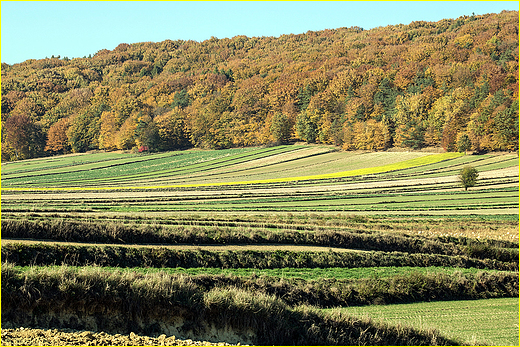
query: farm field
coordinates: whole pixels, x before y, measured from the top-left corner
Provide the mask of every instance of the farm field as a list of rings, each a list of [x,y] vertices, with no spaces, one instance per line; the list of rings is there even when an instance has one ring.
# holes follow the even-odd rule
[[[518,155],[509,153],[478,155],[418,152],[340,152],[329,146],[290,145],[264,148],[244,148],[214,151],[194,150],[151,154],[97,153],[38,159],[2,164],[2,326],[6,328],[31,327],[85,330],[110,334],[137,334],[156,338],[162,334],[187,339],[246,344],[275,345],[285,344],[394,345],[508,344],[518,340],[518,329],[511,329],[511,321],[503,323],[501,336],[455,333],[460,322],[439,322],[434,332],[429,325],[404,327],[380,312],[405,304],[455,305],[450,310],[461,311],[460,301],[481,303],[518,298]],[[465,191],[459,184],[457,174],[467,164],[479,170],[477,185]],[[489,305],[489,317],[499,313],[499,306]]]
[[[342,309],[343,312],[359,316],[367,315],[373,319],[402,324],[406,324],[423,328],[434,328],[442,331],[451,337],[461,338],[469,342],[473,345],[480,344],[513,346],[518,345],[518,321],[519,303],[518,298],[499,298],[501,299],[472,300],[441,302],[430,302],[394,305],[351,307]],[[502,322],[498,327],[497,321]]]

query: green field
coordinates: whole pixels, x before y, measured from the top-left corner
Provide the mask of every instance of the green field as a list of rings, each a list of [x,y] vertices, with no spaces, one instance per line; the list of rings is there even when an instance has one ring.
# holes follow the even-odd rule
[[[472,300],[441,302],[431,302],[393,305],[352,307],[340,309],[345,313],[360,316],[367,316],[377,321],[410,325],[424,329],[436,329],[444,332],[446,336],[468,342],[473,345],[482,344],[497,346],[518,346],[519,342],[518,328],[519,316],[519,303],[518,298],[506,298],[502,299]]]
[[[456,153],[398,152],[341,152],[330,146],[289,145],[263,148],[243,148],[214,151],[196,150],[146,154],[116,153],[93,153],[2,163],[2,294],[6,301],[1,318],[13,326],[29,326],[24,309],[36,307],[43,316],[52,306],[79,312],[80,317],[89,317],[101,307],[111,307],[115,317],[123,317],[121,333],[130,333],[125,321],[141,334],[159,335],[158,327],[170,318],[161,314],[145,325],[152,312],[177,312],[189,324],[201,326],[210,322],[226,322],[222,329],[254,329],[257,340],[236,340],[259,344],[281,344],[288,336],[268,333],[277,329],[257,324],[263,313],[279,317],[278,327],[285,327],[304,339],[298,343],[327,344],[396,344],[446,344],[443,336],[458,343],[508,344],[518,340],[518,325],[512,324],[518,304],[518,264],[518,154],[465,155]],[[467,164],[479,170],[478,184],[465,192],[456,175]],[[490,323],[481,317],[509,317],[495,335],[486,333]],[[390,328],[363,318],[363,330],[356,320],[358,316],[386,321]],[[398,307],[415,308],[418,313],[400,315]],[[68,323],[88,331],[88,320]],[[471,302],[488,311],[471,310],[472,316],[466,315]],[[198,318],[187,314],[193,307],[203,312]],[[401,322],[414,325],[419,331],[394,325]],[[102,302],[102,306],[84,306],[90,300]],[[172,288],[179,288],[177,299],[171,299]],[[343,325],[344,335],[330,327]],[[309,321],[319,330],[310,335]],[[469,331],[463,325],[469,318],[473,322]],[[442,306],[453,319],[446,321]]]
[[[7,163],[2,165],[2,185],[4,190],[33,188],[38,189],[46,188],[83,189],[89,188],[154,187],[168,188],[254,185],[303,182],[310,183],[330,183],[330,179],[385,180],[395,177],[401,179],[419,176],[422,178],[454,175],[463,165],[474,164],[476,168],[487,171],[518,166],[518,157],[514,155],[490,155],[465,157],[456,153],[437,154],[418,152],[407,152],[353,153],[338,152],[326,147],[282,146],[271,148],[249,149],[236,149],[217,151],[190,151],[143,155],[131,155],[121,156],[94,154],[96,158],[80,160],[81,156],[68,158],[59,164],[48,159],[32,160],[25,167],[17,163]]]
[[[217,275],[246,277],[251,276],[263,276],[276,277],[282,279],[293,279],[291,278],[306,280],[337,279],[346,279],[351,280],[373,278],[389,278],[398,275],[408,275],[412,273],[452,274],[456,272],[463,274],[475,274],[482,270],[471,268],[437,267],[433,266],[429,267],[412,267],[402,266],[400,267],[378,267],[356,268],[287,268],[271,269],[233,268],[229,269],[215,268],[184,268],[180,267],[176,268],[118,268],[104,267],[105,270],[120,271],[127,271],[147,273],[165,272],[169,274],[204,275]],[[29,267],[21,268],[27,270]],[[494,272],[492,269],[488,272]],[[78,270],[82,268],[75,268]]]

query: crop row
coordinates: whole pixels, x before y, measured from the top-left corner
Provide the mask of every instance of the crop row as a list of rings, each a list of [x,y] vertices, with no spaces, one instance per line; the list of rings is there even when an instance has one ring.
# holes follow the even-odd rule
[[[101,235],[106,234],[102,230],[109,228],[116,228],[116,230],[132,230],[135,235],[147,228],[151,230],[163,230],[167,233],[172,232],[171,228],[176,228],[186,234],[205,235],[204,237],[221,238],[227,234],[240,234],[242,239],[260,239],[271,238],[270,234],[275,233],[282,234],[287,231],[294,232],[319,232],[323,233],[334,232],[363,234],[364,233],[397,233],[414,237],[423,236],[440,239],[457,244],[466,243],[459,241],[465,239],[476,239],[491,244],[492,240],[502,240],[503,244],[492,244],[499,247],[518,247],[518,215],[482,215],[476,216],[454,215],[446,217],[440,216],[372,216],[333,214],[295,213],[281,214],[218,214],[202,214],[184,213],[175,215],[149,214],[109,214],[105,213],[84,215],[79,222],[77,214],[57,213],[11,213],[3,212],[2,222],[15,221],[22,222],[14,225],[14,230],[23,230],[19,235],[27,235],[32,238],[36,238],[34,233],[43,225],[51,230],[65,222],[71,222],[72,228],[64,228],[52,233],[58,235],[66,234],[75,229],[77,224],[89,224]],[[80,235],[90,235],[89,230],[83,230]],[[2,231],[8,231],[6,224]],[[101,227],[95,225],[106,225]]]
[[[120,212],[159,211],[270,211],[340,211],[377,210],[381,211],[406,210],[414,211],[421,210],[452,209],[473,210],[508,207],[515,208],[518,202],[518,190],[513,187],[505,187],[492,189],[469,191],[454,191],[438,193],[415,192],[389,192],[341,193],[334,195],[330,193],[317,193],[306,195],[299,194],[254,196],[245,194],[239,195],[215,196],[208,196],[204,197],[193,195],[165,197],[151,197],[133,198],[115,197],[111,199],[101,198],[82,198],[78,196],[73,199],[46,199],[44,194],[41,199],[16,199],[16,194],[3,201],[3,212],[44,211],[116,211]]]
[[[162,153],[154,156],[138,155],[112,157],[112,156],[103,157],[96,160],[87,158],[86,160],[77,162],[75,161],[67,161],[51,166],[33,164],[26,168],[21,170],[15,170],[9,164],[2,174],[7,182],[17,179],[25,178],[51,176],[55,177],[55,175],[59,176],[65,174],[72,174],[77,175],[83,172],[94,170],[104,170],[108,169],[113,170],[117,167],[119,171],[121,167],[142,166],[144,162],[147,167],[158,161],[166,161],[168,162],[176,160],[181,153],[170,152],[172,153]]]
[[[254,150],[250,148],[245,149],[234,149],[218,151],[180,151],[150,154],[121,154],[116,156],[112,153],[102,153],[83,155],[79,157],[60,157],[56,159],[35,159],[25,162],[18,162],[6,163],[4,170],[7,178],[14,174],[22,173],[13,177],[34,176],[44,176],[48,174],[54,173],[56,169],[61,169],[58,171],[64,174],[68,171],[73,171],[79,168],[82,172],[94,168],[108,172],[120,173],[122,172],[131,173],[141,167],[139,163],[142,159],[149,164],[144,167],[149,166],[160,170],[170,167],[181,167],[187,165],[213,160]],[[98,164],[100,163],[106,163],[103,165],[92,167],[91,164]],[[19,163],[23,163],[22,168],[18,168]],[[116,166],[121,166],[116,170],[112,169]],[[123,165],[113,165],[115,164],[125,164]]]
[[[135,159],[140,157],[144,157],[147,159],[151,159],[151,157],[145,154],[135,154],[115,152],[111,152],[107,153],[76,154],[67,156],[37,158],[30,160],[26,160],[2,163],[2,170],[4,175],[20,174],[18,173],[58,169],[65,167],[73,167],[92,163],[107,162],[114,160],[129,159]],[[165,156],[175,155],[178,153],[164,153]]]
[[[246,268],[232,269],[210,268],[155,268],[145,267],[129,268],[103,267],[108,271],[127,271],[145,273],[166,272],[164,273],[173,274],[195,276],[199,275],[220,276],[232,276],[252,278],[262,277],[271,278],[286,279],[290,281],[294,280],[300,283],[305,283],[301,280],[310,281],[317,281],[334,279],[343,281],[354,282],[358,280],[389,278],[396,276],[409,276],[413,273],[417,273],[432,276],[438,275],[443,276],[460,275],[464,276],[469,275],[471,276],[483,272],[490,274],[500,272],[500,270],[485,270],[473,268],[441,267],[429,266],[431,267],[377,267],[355,268],[292,268],[270,269],[258,269]],[[74,267],[78,270],[82,267]],[[516,272],[508,272],[512,275]]]
[[[82,183],[94,183],[98,185],[104,181],[112,181],[123,182],[127,180],[133,180],[145,177],[149,178],[165,176],[173,176],[187,173],[204,171],[232,163],[248,161],[257,158],[300,149],[299,147],[282,146],[282,147],[251,150],[238,149],[221,151],[181,152],[173,152],[174,155],[167,156],[161,155],[155,155],[151,159],[156,158],[160,160],[153,164],[145,165],[135,161],[125,163],[130,165],[121,165],[106,164],[97,168],[90,165],[84,168],[71,170],[66,168],[58,175],[54,172],[37,172],[25,175],[19,180],[7,178],[6,183],[10,185],[58,184],[63,185],[68,185]]]
[[[518,165],[518,158],[510,156],[503,158],[495,156],[488,158],[481,158],[474,156],[464,162],[459,162],[459,160],[467,157],[458,157],[431,164],[420,163],[429,157],[422,157],[411,160],[375,167],[371,167],[377,160],[372,162],[366,161],[364,165],[359,165],[364,169],[354,169],[350,171],[344,171],[349,167],[357,167],[346,161],[336,166],[336,171],[324,168],[320,165],[312,167],[307,176],[303,176],[308,169],[304,166],[299,170],[292,169],[282,170],[276,170],[275,166],[261,171],[253,168],[239,175],[235,171],[227,177],[215,177],[221,182],[246,182],[257,185],[263,180],[264,184],[275,184],[282,177],[291,178],[282,181],[286,183],[295,182],[299,184],[303,182],[312,183],[330,183],[361,180],[365,181],[413,178],[422,178],[457,175],[461,168],[468,163],[475,163],[478,171],[484,171],[510,167]],[[184,183],[204,183],[199,179],[191,178]],[[443,168],[449,167],[449,170],[435,170],[436,166]],[[402,169],[401,166],[413,165],[408,169]],[[327,174],[318,174],[320,169],[324,169],[320,172],[331,172]],[[253,178],[257,179],[256,183],[251,183]],[[165,180],[164,185],[169,184]]]
[[[514,187],[503,187],[491,189],[468,191],[428,192],[423,191],[415,192],[407,190],[396,192],[381,192],[375,191],[359,193],[353,192],[339,192],[333,195],[329,192],[306,194],[243,194],[220,196],[197,196],[193,195],[171,196],[120,198],[111,199],[97,198],[80,199],[78,203],[87,204],[130,204],[141,205],[145,204],[158,205],[165,203],[170,204],[182,204],[186,203],[195,204],[244,204],[267,203],[271,204],[282,203],[296,203],[304,202],[308,204],[315,202],[319,204],[324,203],[328,205],[341,204],[352,202],[359,204],[379,202],[383,202],[389,198],[393,202],[431,201],[463,199],[467,200],[476,199],[518,198],[518,189]],[[58,202],[65,204],[77,203],[78,199],[67,200],[59,198]],[[40,200],[46,204],[50,203],[54,200]],[[21,203],[25,200],[17,200],[16,203]]]
[[[94,184],[99,185],[105,182],[116,182],[120,184],[146,178],[147,179],[166,177],[170,179],[180,176],[194,174],[199,177],[201,171],[203,172],[250,161],[255,159],[299,149],[299,147],[287,146],[268,149],[262,149],[248,152],[228,157],[222,157],[222,153],[216,152],[217,159],[181,166],[171,163],[168,168],[160,169],[154,167],[150,168],[142,165],[137,165],[139,172],[128,174],[128,168],[113,170],[89,170],[83,171],[86,176],[82,177],[79,172],[72,172],[59,175],[50,175],[48,180],[37,175],[44,175],[44,173],[34,173],[35,177],[23,177],[19,182],[15,178],[5,180],[4,184],[29,186],[34,185],[77,185]],[[281,181],[287,181],[344,177],[397,170],[414,166],[429,164],[454,157],[452,153],[431,155],[376,167],[371,167],[343,172],[329,173],[330,174],[293,177],[270,178],[266,180],[250,179],[239,183],[249,182],[254,183],[275,183]],[[364,166],[371,166],[368,162]],[[215,183],[215,176],[211,179]]]
[[[496,156],[494,155],[484,155],[480,156],[469,156],[459,157],[449,161],[450,162],[442,162],[431,164],[427,166],[413,168],[401,170],[398,172],[387,175],[395,178],[421,175],[419,177],[434,177],[452,175],[457,175],[461,168],[467,165],[470,165],[474,167],[479,171],[485,171],[498,169],[502,168],[518,166],[518,157],[513,155]]]
[[[97,189],[122,187],[126,185],[156,187],[163,189],[168,187],[181,188],[185,186],[196,188],[228,186],[271,187],[278,185],[338,183],[362,179],[366,182],[383,179],[400,179],[414,177],[434,177],[457,174],[463,164],[474,163],[479,170],[487,170],[518,165],[518,158],[512,155],[496,156],[462,156],[451,153],[428,155],[420,153],[407,160],[398,159],[407,157],[400,153],[373,153],[354,156],[350,154],[332,153],[326,148],[316,151],[300,146],[278,146],[280,147],[240,150],[172,152],[168,154],[158,154],[142,157],[117,159],[47,170],[33,171],[12,175],[4,175],[2,182],[5,192],[11,188],[41,188],[45,186],[66,188],[72,186]],[[366,160],[380,155],[384,160],[374,167],[374,161]],[[274,158],[267,161],[257,161],[265,158]],[[334,163],[326,170],[327,163]],[[341,161],[343,155],[347,160]]]
[[[282,162],[261,167],[254,165],[247,169],[237,170],[231,165],[226,172],[208,172],[207,174],[186,176],[178,183],[189,184],[201,184],[211,178],[211,182],[254,182],[275,183],[281,180],[286,181],[322,181],[359,176],[374,175],[378,177],[386,176],[400,178],[407,178],[416,176],[425,177],[435,177],[447,175],[456,175],[463,165],[474,162],[479,170],[488,170],[518,165],[518,158],[511,156],[491,156],[485,159],[478,156],[470,156],[470,160],[458,161],[464,157],[451,158],[447,156],[442,156],[443,160],[440,165],[435,156],[423,156],[403,161],[397,161],[397,156],[387,158],[381,162],[377,160],[368,160],[372,154],[360,155],[352,158],[348,157],[343,160],[332,160],[332,165],[325,159],[334,155],[340,155],[344,153],[321,153],[321,155],[312,157],[313,161],[308,160],[303,156],[292,162]],[[166,185],[171,184],[170,180],[157,180],[152,183]],[[443,168],[449,167],[449,171],[435,170],[437,166]],[[374,163],[379,165],[373,168]],[[413,168],[406,169],[409,165]]]
[[[101,212],[105,211],[126,213],[127,212],[180,212],[184,211],[211,212],[323,212],[353,212],[360,211],[381,213],[395,211],[449,211],[466,211],[470,213],[474,211],[494,209],[498,210],[506,208],[513,209],[518,208],[518,202],[515,202],[515,197],[504,199],[498,198],[483,204],[477,200],[471,203],[463,199],[457,200],[430,202],[414,202],[406,204],[405,202],[383,202],[349,205],[315,205],[309,206],[305,204],[299,205],[295,204],[280,206],[274,206],[267,204],[258,204],[254,205],[244,204],[218,204],[214,205],[204,204],[170,204],[162,205],[158,204],[131,206],[123,204],[98,205],[92,206],[80,202],[78,206],[62,204],[46,204],[42,202],[27,204],[19,204],[12,208],[7,205],[3,208],[7,212]]]
[[[179,191],[188,192],[187,196],[196,195],[202,191],[210,192],[212,191],[219,192],[220,197],[233,198],[233,192],[239,197],[247,196],[253,189],[263,189],[264,191],[255,192],[254,196],[276,197],[282,190],[284,195],[289,197],[322,195],[328,190],[338,191],[333,198],[354,194],[388,194],[395,195],[400,193],[404,194],[416,192],[420,195],[427,195],[426,190],[430,191],[430,194],[440,190],[453,190],[452,194],[471,192],[460,192],[460,184],[452,179],[442,183],[431,182],[427,180],[419,181],[405,181],[369,175],[370,176],[357,176],[326,179],[316,179],[279,182],[261,182],[205,183],[189,185],[144,186],[150,182],[146,180],[132,182],[140,186],[130,187],[101,186],[91,187],[29,188],[4,188],[2,193],[6,196],[14,196],[28,190],[42,194],[47,193],[74,193],[79,197],[86,192],[101,193],[132,192],[136,193],[155,192],[154,196],[158,192],[175,192]],[[492,191],[498,189],[509,188],[518,183],[518,175],[513,175],[495,178],[480,178],[477,182],[477,189],[483,191]],[[272,193],[266,194],[264,189],[270,189]],[[316,189],[308,191],[311,185]],[[334,187],[337,183],[342,186]],[[204,198],[204,194],[199,196]]]

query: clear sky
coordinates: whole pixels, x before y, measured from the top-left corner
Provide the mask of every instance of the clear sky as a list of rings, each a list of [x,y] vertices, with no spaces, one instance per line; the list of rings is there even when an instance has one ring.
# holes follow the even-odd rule
[[[112,1],[1,1],[1,61],[10,64],[18,63],[30,59],[41,59],[52,55],[71,58],[87,56],[103,49],[113,50],[118,44],[150,41],[155,42],[171,39],[203,41],[212,37],[223,38],[240,35],[253,36],[279,36],[283,34],[298,33],[343,27],[359,26],[365,29],[396,24],[408,24],[414,20],[436,21],[446,18],[456,18],[463,15],[497,13],[503,10],[519,10],[519,1],[314,1]]]

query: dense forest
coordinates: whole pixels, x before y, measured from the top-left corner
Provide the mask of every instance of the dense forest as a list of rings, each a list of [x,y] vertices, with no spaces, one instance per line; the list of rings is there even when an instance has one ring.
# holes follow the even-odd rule
[[[333,144],[346,149],[384,150],[393,147],[416,149],[427,147],[442,147],[448,151],[475,151],[518,150],[518,11],[504,11],[499,14],[475,15],[432,22],[421,21],[366,30],[355,27],[270,37],[252,37],[214,38],[201,42],[183,40],[121,44],[111,51],[104,49],[89,57],[80,58],[54,57],[1,66],[2,160],[16,160],[61,153],[108,150],[161,151],[193,147],[213,149],[300,141]]]

